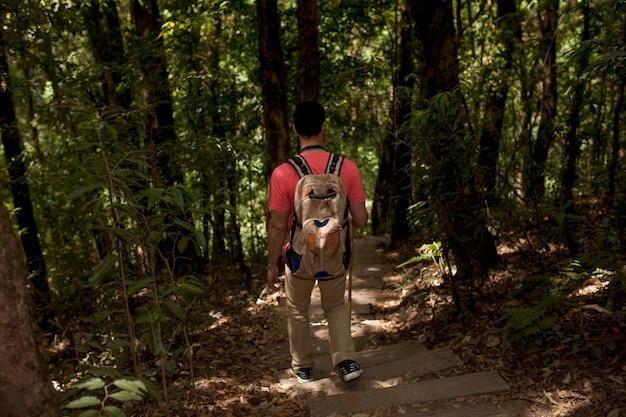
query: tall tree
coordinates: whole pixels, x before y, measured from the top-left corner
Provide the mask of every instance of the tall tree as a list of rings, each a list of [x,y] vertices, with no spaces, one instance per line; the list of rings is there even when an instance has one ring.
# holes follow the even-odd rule
[[[267,181],[276,166],[288,159],[291,152],[287,102],[288,91],[287,80],[287,68],[284,58],[280,40],[280,18],[278,12],[277,0],[257,0],[257,13],[259,50],[263,101],[265,150],[266,154],[265,175]]]
[[[527,169],[527,174],[524,180],[524,188],[525,196],[535,201],[541,201],[545,193],[545,175],[546,163],[550,149],[554,142],[555,137],[558,95],[557,86],[557,69],[556,65],[557,49],[557,36],[559,0],[542,2],[537,11],[537,16],[541,33],[541,40],[539,45],[538,56],[542,58],[542,74],[541,78],[542,88],[542,96],[540,106],[540,122],[535,142],[529,141],[530,157]]]
[[[28,180],[20,131],[17,123],[6,51],[7,42],[5,31],[0,27],[0,133],[9,175],[11,192],[16,213],[16,220],[21,231],[20,236],[22,247],[26,256],[27,267],[34,294],[34,298],[37,309],[39,323],[43,330],[47,331],[51,329],[52,311],[50,307],[50,299],[51,295],[47,278],[47,270],[39,237]],[[0,13],[4,14],[2,8],[0,6]]]
[[[41,334],[33,321],[32,299],[27,290],[27,283],[23,260],[23,254],[16,237],[7,211],[2,200],[0,200],[0,279],[0,351],[0,402],[3,416],[20,417],[40,416],[45,417],[56,417],[61,415],[58,399],[48,379],[48,375]]]
[[[480,181],[488,203],[493,205],[495,199],[497,176],[497,167],[505,108],[509,89],[508,75],[512,67],[513,55],[517,42],[521,40],[521,29],[515,0],[497,0],[497,10],[496,25],[498,29],[496,53],[493,58],[495,67],[489,79],[495,83],[486,94],[486,100],[482,126],[480,130],[480,144],[478,164],[483,171]]]
[[[397,243],[400,239],[408,237],[411,232],[407,214],[412,200],[411,162],[411,152],[409,135],[410,129],[401,129],[402,123],[406,122],[411,112],[411,100],[415,80],[414,73],[414,45],[411,25],[412,19],[409,6],[404,0],[400,5],[399,37],[397,43],[397,51],[392,78],[392,93],[387,130],[381,150],[372,217],[373,230],[377,233],[380,226],[390,223],[392,244]]]
[[[568,121],[568,128],[565,138],[565,162],[561,182],[561,204],[565,211],[565,240],[570,256],[577,256],[579,249],[577,234],[577,212],[574,199],[574,186],[576,182],[577,172],[576,166],[581,149],[581,142],[579,133],[580,121],[580,115],[582,110],[586,84],[584,72],[588,66],[589,60],[590,22],[590,13],[589,0],[582,0],[580,7],[582,11],[582,29],[580,43],[580,48],[575,54],[575,64],[577,75],[574,85],[573,94]]]
[[[168,70],[160,30],[162,24],[158,5],[156,0],[132,0],[132,13],[139,38],[136,47],[141,50],[142,56],[140,64],[143,75],[142,97],[146,120],[147,142],[155,146],[156,163],[153,167],[153,174],[158,183],[169,185],[181,184],[183,180],[183,175],[181,170],[172,159],[172,148],[178,139],[174,126],[173,108]]]
[[[122,110],[130,109],[131,104],[131,97],[130,88],[124,86],[122,69],[125,63],[125,57],[122,33],[117,8],[117,1],[109,0],[102,1],[98,0],[91,0],[81,8],[85,17],[87,32],[94,54],[102,69],[102,88],[104,99],[104,104],[110,108],[117,106]]]
[[[298,22],[298,47],[297,70],[296,93],[296,102],[311,101],[316,101],[318,97],[320,69],[319,35],[318,30],[319,16],[317,0],[298,0],[297,4]]]
[[[610,154],[609,163],[607,169],[608,182],[607,199],[613,201],[616,191],[616,177],[618,170],[620,155],[620,140],[622,136],[621,129],[622,110],[624,105],[626,85],[626,70],[620,66],[618,72],[620,80],[617,90],[617,98],[613,114],[612,125],[612,144]],[[626,5],[622,3],[617,10],[623,12],[622,32],[622,42],[626,45]]]
[[[445,229],[445,246],[451,250],[457,267],[456,273],[451,277],[454,301],[458,311],[473,310],[475,306],[473,292],[476,285],[487,278],[487,270],[499,260],[493,237],[487,227],[485,216],[476,188],[476,177],[471,167],[475,164],[466,148],[472,146],[467,128],[468,122],[463,95],[459,87],[457,54],[454,33],[452,0],[415,0],[411,2],[418,44],[418,78],[421,84],[419,101],[425,110],[419,133],[427,148],[424,154],[430,167],[433,195],[432,201],[438,216]]]

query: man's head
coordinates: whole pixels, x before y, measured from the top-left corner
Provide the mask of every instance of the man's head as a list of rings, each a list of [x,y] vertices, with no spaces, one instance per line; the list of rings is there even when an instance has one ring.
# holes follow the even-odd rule
[[[303,102],[297,105],[293,117],[294,129],[300,136],[309,137],[319,134],[325,121],[325,111],[322,105],[317,102],[311,101]]]

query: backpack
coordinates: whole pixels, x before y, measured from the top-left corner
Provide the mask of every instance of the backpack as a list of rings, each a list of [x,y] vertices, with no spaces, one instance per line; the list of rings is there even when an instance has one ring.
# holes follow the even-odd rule
[[[331,153],[324,174],[313,174],[306,160],[300,155],[293,156],[287,161],[294,167],[299,177],[294,196],[294,211],[290,236],[290,243],[286,255],[286,263],[294,276],[305,279],[332,279],[345,275],[350,259],[349,222],[348,217],[349,203],[344,182],[339,176],[344,158],[340,155]]]

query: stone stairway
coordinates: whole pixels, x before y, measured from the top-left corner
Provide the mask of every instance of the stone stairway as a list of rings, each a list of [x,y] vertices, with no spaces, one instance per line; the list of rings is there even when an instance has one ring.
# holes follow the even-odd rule
[[[311,309],[312,335],[316,352],[315,381],[300,385],[287,369],[278,370],[277,377],[282,386],[306,397],[309,410],[310,417],[386,416],[423,417],[427,416],[448,417],[518,417],[531,415],[530,407],[522,401],[502,401],[484,400],[491,394],[500,394],[509,392],[509,385],[495,372],[487,370],[482,372],[462,373],[462,362],[448,346],[430,350],[414,340],[386,346],[376,346],[371,343],[371,334],[383,330],[383,324],[372,317],[372,308],[383,285],[385,275],[391,272],[376,250],[379,239],[368,237],[359,239],[356,243],[352,298],[352,331],[358,353],[357,360],[364,369],[362,376],[356,380],[345,384],[330,364],[327,341],[327,329],[319,303],[319,294],[314,294]],[[446,372],[447,377],[442,377],[440,371],[455,370],[459,372]]]

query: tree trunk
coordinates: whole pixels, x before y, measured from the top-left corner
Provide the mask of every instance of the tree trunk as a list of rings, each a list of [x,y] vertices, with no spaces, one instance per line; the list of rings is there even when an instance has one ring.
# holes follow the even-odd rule
[[[617,92],[618,96],[613,114],[612,129],[612,143],[610,159],[608,167],[608,184],[607,199],[610,201],[614,200],[615,194],[616,192],[615,181],[618,170],[620,155],[620,145],[621,135],[620,122],[622,113],[622,109],[624,105],[624,98],[626,86],[626,72],[622,70],[621,81]],[[623,25],[623,39],[625,45],[626,43],[626,15],[625,13]]]
[[[454,36],[452,0],[418,0],[411,3],[415,20],[416,39],[419,43],[419,69],[418,78],[422,83],[420,102],[427,110],[442,93],[449,97],[436,103],[445,106],[444,110],[438,107],[420,133],[428,148],[425,154],[430,157],[433,205],[446,231],[444,246],[451,249],[458,270],[452,277],[453,298],[458,312],[473,311],[475,306],[473,292],[477,282],[482,284],[487,276],[487,269],[499,261],[493,237],[487,228],[486,217],[476,190],[474,173],[471,168],[473,163],[466,148],[469,134],[464,130],[468,123],[463,96],[458,88],[458,64]]]
[[[257,0],[257,18],[259,34],[259,47],[263,100],[265,136],[266,164],[265,178],[268,183],[271,173],[275,167],[289,158],[291,152],[287,102],[287,70],[280,41],[280,19],[278,13],[277,0]]]
[[[40,241],[31,198],[29,185],[27,180],[20,134],[17,123],[11,87],[5,44],[4,31],[0,30],[0,72],[4,86],[0,90],[0,130],[6,163],[8,168],[10,187],[16,212],[15,216],[20,230],[20,237],[23,250],[26,257],[28,272],[32,286],[39,325],[46,332],[51,331],[53,316],[50,304],[50,291],[47,279],[47,271]]]
[[[318,97],[320,68],[320,59],[318,29],[318,25],[319,21],[317,0],[298,0],[297,4],[298,8],[298,47],[297,70],[296,101],[298,103],[306,101],[317,101]]]
[[[27,290],[26,272],[23,263],[23,255],[4,204],[0,200],[0,274],[0,346],[0,393],[1,415],[7,417],[56,417],[61,415],[57,397],[48,379],[41,335],[34,323],[31,303],[32,299]]]
[[[164,46],[160,36],[161,18],[156,0],[132,0],[132,12],[136,28],[141,38],[143,55],[142,54],[141,70],[143,74],[142,98],[146,114],[146,120],[147,142],[155,145],[156,164],[153,168],[153,175],[157,182],[169,186],[183,183],[182,170],[171,161],[171,148],[178,139],[174,127],[173,109],[167,65],[164,54]]]
[[[391,226],[391,235],[392,245],[409,236],[411,231],[408,220],[407,211],[412,200],[411,165],[411,149],[409,145],[408,132],[401,132],[401,124],[406,121],[411,111],[411,95],[414,84],[414,45],[411,27],[412,18],[407,3],[403,2],[400,6],[401,16],[400,25],[400,35],[397,43],[398,51],[392,81],[392,93],[387,132],[381,151],[372,215],[372,225],[375,233],[380,233],[385,226]]]
[[[590,38],[590,17],[589,0],[583,0],[581,6],[583,14],[583,29],[581,35],[581,43],[583,49],[580,53],[577,65],[578,80],[575,85],[568,124],[568,129],[565,139],[566,157],[565,168],[562,174],[562,187],[561,204],[565,211],[565,222],[564,226],[565,240],[571,257],[578,255],[579,247],[577,233],[577,211],[575,207],[574,194],[574,187],[577,176],[576,164],[579,156],[581,143],[578,134],[578,129],[580,125],[580,114],[583,106],[585,89],[585,81],[583,72],[587,68],[589,60],[589,54],[585,48],[585,44]]]
[[[87,33],[95,56],[102,67],[102,78],[104,103],[108,108],[118,107],[122,109],[129,109],[131,105],[131,96],[129,88],[120,88],[123,80],[121,69],[124,62],[124,51],[123,40],[116,2],[111,0],[90,0],[82,9],[87,27]]]
[[[545,194],[545,169],[549,151],[555,139],[555,120],[557,112],[557,96],[556,45],[559,1],[546,2],[537,12],[542,36],[538,53],[543,59],[542,82],[543,86],[540,115],[540,122],[535,143],[529,142],[530,148],[530,158],[527,176],[524,180],[524,186],[525,196],[537,202],[541,201]]]
[[[514,49],[517,41],[521,40],[521,30],[515,0],[498,0],[496,24],[499,30],[498,42],[501,46],[500,55],[493,58],[496,63],[502,59],[503,63],[499,68],[495,68],[492,78],[496,83],[487,94],[483,124],[480,135],[480,146],[478,164],[483,171],[479,180],[487,202],[492,207],[495,203],[497,176],[497,166],[503,122],[509,87],[508,77],[512,65]]]

